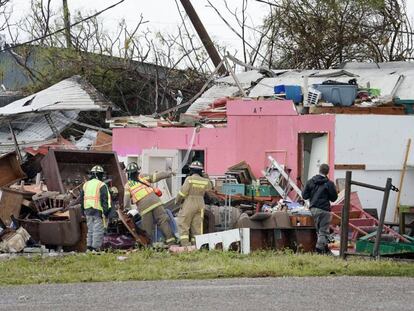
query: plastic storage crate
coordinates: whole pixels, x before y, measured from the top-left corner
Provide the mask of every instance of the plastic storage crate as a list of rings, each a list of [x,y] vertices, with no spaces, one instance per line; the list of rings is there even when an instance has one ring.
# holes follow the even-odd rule
[[[414,100],[402,100],[398,98],[395,101],[395,103],[399,105],[403,105],[407,114],[414,114]]]
[[[245,185],[243,184],[225,183],[222,186],[222,192],[227,195],[235,195],[239,194],[244,195],[245,193]]]
[[[414,254],[414,243],[392,242],[381,241],[379,251],[380,255],[394,255],[407,253]],[[361,253],[372,254],[374,247],[374,242],[366,240],[361,239],[356,242],[356,252]]]
[[[273,188],[275,187],[264,185],[262,185],[258,187],[251,185],[247,185],[246,188],[246,195],[249,196],[260,197],[279,196],[279,194],[276,189]]]
[[[277,94],[284,94],[286,99],[294,101],[294,103],[301,103],[303,99],[301,86],[295,85],[278,85],[274,87],[274,93]]]
[[[319,84],[314,84],[313,87],[322,93],[322,99],[327,102],[331,103],[335,105],[347,106],[351,106],[355,100],[357,95],[358,90],[356,85],[341,85]]]

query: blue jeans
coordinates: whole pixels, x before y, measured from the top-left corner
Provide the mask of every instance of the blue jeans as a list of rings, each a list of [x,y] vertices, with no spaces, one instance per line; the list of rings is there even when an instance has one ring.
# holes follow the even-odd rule
[[[87,225],[88,229],[87,240],[87,247],[91,247],[95,249],[100,249],[102,245],[103,241],[104,233],[104,228],[102,216],[90,216],[86,215]]]

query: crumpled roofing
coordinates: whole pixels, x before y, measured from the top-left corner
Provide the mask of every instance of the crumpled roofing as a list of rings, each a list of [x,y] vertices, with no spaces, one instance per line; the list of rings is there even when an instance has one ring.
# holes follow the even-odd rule
[[[32,116],[25,118],[20,118],[12,122],[12,126],[16,136],[16,138],[20,147],[35,147],[54,142],[56,139],[54,134],[44,115],[40,115]],[[63,111],[61,112],[57,111],[55,112],[51,112],[50,117],[59,133],[72,124],[72,120],[76,120],[78,113],[73,111]],[[0,127],[0,154],[2,154],[15,150],[15,146],[9,128],[7,124],[2,124]]]
[[[77,111],[100,111],[105,110],[113,104],[104,98],[94,87],[79,76],[73,76],[73,77],[63,80],[46,89],[26,97],[13,102],[6,106],[0,108],[0,117],[10,116],[27,113],[51,111],[62,111],[66,110]]]

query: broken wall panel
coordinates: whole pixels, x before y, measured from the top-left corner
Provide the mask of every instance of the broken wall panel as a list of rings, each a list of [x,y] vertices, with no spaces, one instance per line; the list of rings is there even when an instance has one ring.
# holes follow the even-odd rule
[[[24,198],[24,196],[22,192],[11,190],[12,189],[2,188],[0,194],[1,192],[0,207],[0,218],[6,226],[9,226],[11,222],[11,216],[12,214],[15,218],[19,218],[21,208]]]
[[[96,140],[92,147],[91,146],[91,150],[98,151],[112,151],[112,136],[101,131],[100,130],[97,134]]]
[[[119,163],[116,152],[105,152],[69,150],[50,150],[41,163],[44,178],[49,191],[57,191],[61,193],[66,193],[76,187],[78,187],[87,180],[87,176],[93,166],[100,165],[104,168],[107,178],[111,179],[111,184],[118,188],[120,201],[122,204],[125,183],[126,179],[125,175],[121,169]]]
[[[18,181],[26,177],[26,176],[21,168],[18,159],[17,161],[17,156],[16,152],[12,152],[7,154],[0,157],[0,187],[6,186]]]

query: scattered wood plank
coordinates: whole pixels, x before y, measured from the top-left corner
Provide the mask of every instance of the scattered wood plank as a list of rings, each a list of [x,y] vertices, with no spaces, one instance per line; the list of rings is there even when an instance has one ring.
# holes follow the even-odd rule
[[[397,200],[396,207],[394,214],[394,222],[398,221],[400,204],[402,189],[406,172],[407,168],[407,164],[410,152],[412,140],[411,139],[408,139],[406,149],[403,165],[400,178],[399,189],[397,196]]]
[[[358,107],[354,106],[348,107],[328,107],[312,106],[309,110],[309,114],[366,114],[389,115],[405,115],[405,108],[398,106],[390,106],[368,107]]]
[[[338,170],[364,170],[366,169],[366,165],[364,164],[335,164],[335,169]]]

